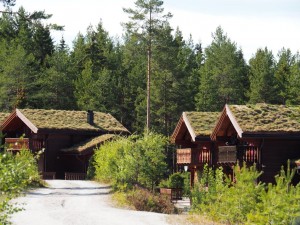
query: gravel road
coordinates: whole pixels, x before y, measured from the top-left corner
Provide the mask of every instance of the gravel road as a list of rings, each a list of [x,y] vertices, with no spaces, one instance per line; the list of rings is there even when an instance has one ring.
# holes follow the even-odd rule
[[[11,220],[14,225],[99,225],[168,225],[166,215],[147,212],[141,212],[114,208],[110,203],[109,187],[90,181],[76,181],[54,180],[47,181],[49,188],[41,188],[33,190],[27,193],[26,196],[17,199],[14,201],[23,205],[24,210],[13,215]]]

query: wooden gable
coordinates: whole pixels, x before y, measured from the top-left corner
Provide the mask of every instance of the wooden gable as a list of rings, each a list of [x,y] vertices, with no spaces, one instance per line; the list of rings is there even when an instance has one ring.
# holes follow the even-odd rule
[[[216,140],[218,136],[219,137],[229,137],[236,134],[240,137],[242,137],[242,134],[243,132],[229,108],[226,104],[217,123],[214,129],[213,130],[211,137],[212,140]]]
[[[182,115],[179,120],[175,129],[171,137],[171,142],[176,144],[181,145],[186,143],[191,142],[192,138],[186,125],[186,122],[184,120],[183,115]]]
[[[35,125],[30,122],[18,109],[15,109],[4,121],[1,125],[0,128],[1,131],[9,132],[10,131],[15,131],[23,127],[25,123],[25,125],[34,133],[37,133],[38,129]]]

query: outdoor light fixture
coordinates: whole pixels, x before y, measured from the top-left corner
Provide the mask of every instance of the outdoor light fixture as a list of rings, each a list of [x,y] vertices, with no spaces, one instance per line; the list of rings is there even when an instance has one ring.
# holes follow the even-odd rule
[[[300,174],[300,166],[297,166],[296,169],[298,174]]]
[[[184,167],[184,171],[187,172],[188,168],[188,166],[186,164]]]

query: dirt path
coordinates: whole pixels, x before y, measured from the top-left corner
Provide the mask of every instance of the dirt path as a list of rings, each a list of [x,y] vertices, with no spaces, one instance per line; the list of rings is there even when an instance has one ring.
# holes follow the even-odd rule
[[[154,213],[133,211],[114,208],[109,204],[109,187],[90,181],[74,181],[54,180],[52,181],[47,181],[49,188],[42,188],[31,191],[24,197],[19,198],[14,201],[25,205],[22,207],[26,210],[14,214],[11,220],[14,225],[99,225],[167,225],[167,217],[166,215]]]

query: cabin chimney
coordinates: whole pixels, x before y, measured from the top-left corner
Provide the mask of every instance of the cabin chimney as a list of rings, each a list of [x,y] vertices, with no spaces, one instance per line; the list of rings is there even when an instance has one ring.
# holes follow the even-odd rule
[[[87,113],[87,123],[91,125],[94,125],[94,112],[92,110],[88,110]]]

